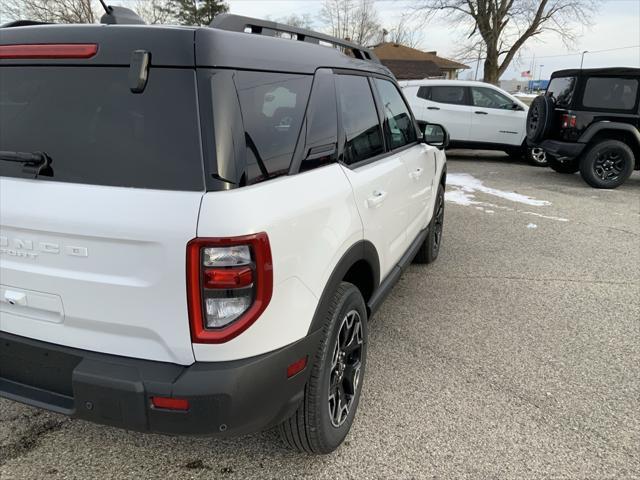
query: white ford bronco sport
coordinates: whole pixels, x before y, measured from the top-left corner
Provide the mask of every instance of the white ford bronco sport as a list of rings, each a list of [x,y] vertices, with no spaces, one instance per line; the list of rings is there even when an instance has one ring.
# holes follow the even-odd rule
[[[312,453],[330,453],[344,440],[354,419],[365,375],[368,322],[409,262],[429,263],[437,257],[442,235],[446,132],[435,124],[421,132],[392,74],[366,49],[321,34],[244,17],[222,15],[206,28],[146,26],[127,10],[114,7],[100,25],[39,25],[24,20],[0,27],[0,396],[94,422],[135,430],[166,433],[236,435],[276,426],[289,446]]]

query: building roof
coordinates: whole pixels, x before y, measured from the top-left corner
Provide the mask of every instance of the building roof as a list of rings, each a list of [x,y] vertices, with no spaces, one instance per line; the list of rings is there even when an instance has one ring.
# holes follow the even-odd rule
[[[380,61],[395,75],[397,79],[408,80],[422,79],[430,77],[437,77],[442,75],[440,67],[432,61],[418,60],[389,60],[385,59]]]
[[[394,43],[387,42],[379,44],[372,48],[375,54],[384,64],[386,60],[423,61],[429,61],[434,63],[441,69],[448,70],[469,69],[470,67],[461,63],[441,57],[437,56],[436,52],[427,52]]]

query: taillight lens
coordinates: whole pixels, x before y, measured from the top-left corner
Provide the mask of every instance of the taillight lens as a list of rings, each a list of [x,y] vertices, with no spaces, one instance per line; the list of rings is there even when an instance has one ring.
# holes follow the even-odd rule
[[[566,114],[566,113],[561,115],[561,122],[562,128],[575,128],[577,123],[577,119],[576,115]]]
[[[0,59],[63,59],[67,58],[76,59],[85,59],[93,57],[98,51],[98,44],[21,44],[19,45],[0,45]]]
[[[223,343],[236,337],[254,323],[267,306],[271,298],[273,282],[273,268],[269,241],[266,232],[252,235],[227,238],[198,238],[190,241],[187,247],[187,277],[188,301],[192,338],[193,343]]]

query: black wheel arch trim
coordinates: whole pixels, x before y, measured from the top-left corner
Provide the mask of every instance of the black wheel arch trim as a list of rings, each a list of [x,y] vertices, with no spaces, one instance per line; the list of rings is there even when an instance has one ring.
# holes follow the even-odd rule
[[[358,262],[364,260],[372,270],[374,295],[379,288],[380,282],[380,263],[378,254],[376,248],[370,241],[364,240],[360,240],[349,248],[343,255],[332,272],[324,288],[316,309],[310,326],[308,332],[310,334],[321,328],[324,320],[324,314],[327,310],[332,299],[333,293],[338,287],[345,277],[348,271]]]
[[[606,121],[600,121],[590,125],[580,137],[578,141],[581,143],[587,143],[600,132],[604,130],[619,130],[631,133],[640,147],[640,130],[633,125],[626,123]]]

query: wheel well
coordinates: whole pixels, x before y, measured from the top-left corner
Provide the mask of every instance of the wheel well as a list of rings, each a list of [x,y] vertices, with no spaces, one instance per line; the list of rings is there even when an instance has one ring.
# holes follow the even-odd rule
[[[362,259],[354,263],[345,274],[343,281],[351,283],[359,289],[366,303],[369,301],[374,290],[374,274],[372,268],[366,260]]]
[[[443,189],[446,189],[446,179],[447,173],[446,168],[442,172],[439,184],[442,185]]]
[[[622,142],[629,146],[633,152],[635,159],[635,169],[640,169],[640,145],[638,141],[632,133],[624,130],[608,129],[599,131],[589,142],[588,147],[605,140],[617,140]]]

